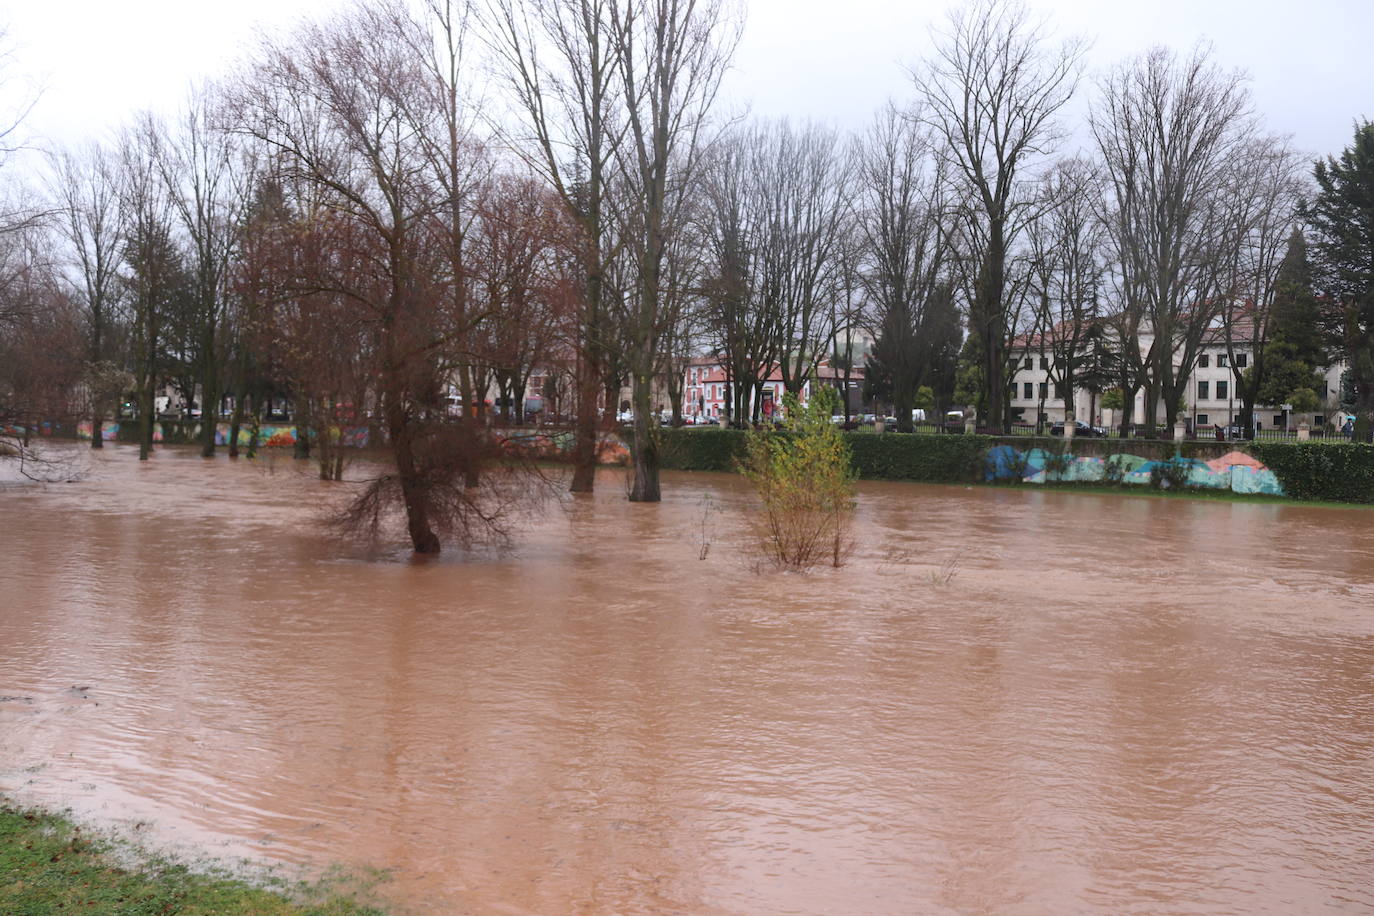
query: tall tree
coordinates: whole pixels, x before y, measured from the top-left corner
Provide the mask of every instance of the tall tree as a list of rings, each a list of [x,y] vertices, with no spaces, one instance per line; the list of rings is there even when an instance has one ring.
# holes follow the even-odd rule
[[[487,0],[483,17],[485,29],[518,108],[523,129],[516,131],[513,146],[552,187],[580,229],[581,302],[573,344],[577,368],[573,492],[591,492],[594,487],[598,432],[597,399],[601,389],[619,388],[616,353],[621,349],[611,323],[613,290],[607,287],[608,262],[617,255],[616,234],[611,227],[614,159],[619,150],[625,127],[623,90],[620,84],[613,11],[619,0]],[[605,405],[608,416],[615,415],[614,396]]]
[[[1353,141],[1339,156],[1317,161],[1314,171],[1318,191],[1304,212],[1314,231],[1313,260],[1319,289],[1340,312],[1337,320],[1343,355],[1349,361],[1356,416],[1355,440],[1367,442],[1374,441],[1374,122],[1364,121],[1356,126]]]
[[[739,36],[725,0],[615,0],[610,9],[611,32],[618,78],[625,101],[626,136],[618,161],[617,179],[624,193],[616,210],[633,276],[626,311],[626,363],[631,380],[634,417],[630,501],[658,502],[660,498],[658,425],[653,418],[652,385],[660,364],[664,332],[677,320],[663,293],[672,233],[683,229],[693,179],[700,166],[708,114]]]
[[[927,311],[953,299],[949,269],[950,237],[944,225],[946,219],[945,174],[928,136],[917,121],[890,107],[880,114],[860,145],[857,187],[860,231],[863,239],[863,282],[870,309],[869,321],[875,341],[866,379],[871,391],[888,393],[894,403],[899,431],[911,432],[913,399],[931,367],[933,338],[928,336]]]
[[[65,248],[69,282],[81,304],[88,343],[88,378],[93,448],[103,448],[103,421],[123,391],[113,390],[105,381],[118,376],[117,356],[112,345],[119,330],[120,286],[118,274],[122,241],[122,212],[119,205],[117,168],[106,148],[92,143],[80,150],[61,150],[51,155],[49,184],[58,206],[55,226]]]
[[[988,424],[999,431],[1006,422],[1007,361],[1011,337],[1016,333],[1018,299],[1009,289],[1008,264],[1023,229],[1033,212],[1035,200],[1026,176],[1060,136],[1056,117],[1074,94],[1080,73],[1084,42],[1072,39],[1054,45],[1044,23],[1034,20],[1020,0],[979,0],[950,14],[948,31],[937,34],[936,54],[914,73],[922,118],[942,139],[940,147],[963,191],[960,215],[971,268],[968,313],[970,331],[979,341]]]
[[[191,373],[198,383],[201,409],[201,452],[204,457],[214,457],[220,404],[224,385],[225,322],[230,291],[229,276],[237,239],[243,195],[233,173],[235,157],[231,134],[214,128],[211,123],[212,88],[202,87],[191,95],[177,122],[158,139],[156,161],[182,235],[186,238],[190,272],[194,283],[190,304],[188,346],[194,356]]]
[[[1253,122],[1243,75],[1216,68],[1204,47],[1185,58],[1158,47],[1142,57],[1122,65],[1105,78],[1089,121],[1103,159],[1109,190],[1107,221],[1122,309],[1132,317],[1122,329],[1130,342],[1151,336],[1147,352],[1127,354],[1138,359],[1146,385],[1146,428],[1153,433],[1159,404],[1163,403],[1169,427],[1184,405],[1187,386],[1204,336],[1208,334],[1223,302],[1236,294],[1232,265],[1249,225],[1237,217],[1237,201],[1243,198],[1247,164],[1242,155],[1252,134]]]
[[[442,49],[458,41],[443,18],[418,23],[404,5],[375,3],[355,6],[325,22],[306,22],[289,41],[266,43],[235,93],[236,128],[272,152],[287,179],[316,189],[326,217],[349,225],[350,250],[372,262],[367,272],[321,261],[313,283],[347,297],[373,329],[376,348],[371,360],[394,471],[378,478],[355,499],[349,517],[374,529],[395,504],[402,508],[415,552],[438,553],[442,530],[464,539],[497,532],[505,503],[497,489],[470,486],[480,469],[491,467],[495,447],[475,424],[445,425],[442,400],[450,358],[469,349],[485,315],[470,309],[458,286],[466,281],[454,259],[468,186],[446,183],[455,176],[470,176],[477,149],[466,137],[455,141],[451,105],[454,88],[416,52],[432,43]]]
[[[1102,333],[1101,288],[1103,277],[1104,233],[1096,212],[1100,190],[1099,177],[1091,163],[1081,158],[1064,159],[1044,180],[1045,209],[1029,228],[1032,295],[1038,304],[1038,335],[1043,351],[1049,351],[1049,379],[1065,406],[1065,429],[1070,431],[1076,419],[1075,396],[1082,372],[1092,360],[1091,341]]]
[[[1240,422],[1248,430],[1253,429],[1255,407],[1271,367],[1271,344],[1280,324],[1286,324],[1289,337],[1320,336],[1320,316],[1313,312],[1309,329],[1299,330],[1291,321],[1293,297],[1310,294],[1310,269],[1306,264],[1306,245],[1298,226],[1300,198],[1306,189],[1300,179],[1301,160],[1284,138],[1260,136],[1253,141],[1244,154],[1249,180],[1241,183],[1234,218],[1244,228],[1234,266],[1236,293],[1221,302],[1219,318],[1233,376],[1233,390],[1241,401]],[[1319,341],[1302,345],[1311,366],[1319,365]],[[1285,264],[1291,276],[1285,280]]]

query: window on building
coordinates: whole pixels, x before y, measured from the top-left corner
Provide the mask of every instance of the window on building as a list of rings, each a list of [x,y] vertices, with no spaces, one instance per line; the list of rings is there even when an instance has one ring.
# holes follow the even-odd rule
[[[1273,418],[1273,425],[1276,427],[1283,426],[1284,418],[1282,414],[1275,414]]]
[[[1217,359],[1217,364],[1218,368],[1227,368],[1229,365],[1229,355],[1224,353],[1222,354],[1218,354]]]
[[[1048,382],[1040,382],[1039,387],[1038,396],[1042,399],[1047,398],[1048,394]]]
[[[1047,357],[1042,356],[1040,359],[1040,369],[1043,371],[1048,371],[1049,367],[1049,361]]]
[[[1204,400],[1209,399],[1209,381],[1199,381],[1197,384],[1197,396],[1199,400]]]
[[[1032,382],[1025,382],[1023,385],[1023,398],[1029,400],[1034,399],[1034,387]]]
[[[1196,421],[1197,425],[1201,426],[1209,424],[1209,416],[1206,414],[1198,414],[1196,417]]]
[[[1061,382],[1055,382],[1055,398],[1062,400],[1065,399],[1065,385]]]
[[[1210,364],[1210,358],[1208,354],[1204,353],[1198,357],[1198,368],[1209,368]]]
[[[1216,386],[1216,399],[1227,399],[1229,396],[1229,381],[1217,381]]]
[[[1246,368],[1248,364],[1248,355],[1244,353],[1236,354],[1235,361],[1236,368]]]
[[[1028,356],[1024,358],[1022,368],[1028,370],[1033,368],[1033,361],[1031,357]]]
[[[1320,427],[1325,425],[1326,419],[1324,415],[1314,415],[1314,426]]]

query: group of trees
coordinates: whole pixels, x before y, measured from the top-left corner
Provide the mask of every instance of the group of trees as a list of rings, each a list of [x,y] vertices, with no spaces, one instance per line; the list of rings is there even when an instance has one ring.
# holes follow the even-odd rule
[[[399,504],[416,551],[438,551],[442,532],[471,533],[498,523],[508,490],[498,484],[507,458],[485,415],[488,390],[518,413],[534,367],[569,378],[575,419],[573,491],[592,489],[599,431],[629,383],[634,412],[632,501],[659,499],[655,388],[664,383],[680,417],[684,360],[710,351],[726,366],[734,421],[758,420],[763,381],[777,367],[789,392],[799,392],[823,359],[842,369],[866,364],[871,392],[893,402],[904,427],[916,402],[974,400],[983,425],[998,429],[1011,420],[1009,386],[1019,337],[1054,355],[1057,388],[1118,388],[1127,408],[1144,389],[1147,424],[1178,411],[1202,337],[1217,331],[1257,354],[1237,387],[1249,407],[1300,366],[1348,354],[1362,406],[1374,410],[1374,323],[1367,258],[1370,230],[1348,226],[1368,188],[1374,145],[1366,126],[1352,151],[1317,168],[1314,203],[1301,159],[1255,117],[1242,75],[1217,68],[1204,48],[1183,56],[1159,49],[1117,66],[1097,82],[1083,151],[1061,154],[1073,133],[1061,117],[1082,83],[1083,42],[1058,40],[1016,0],[980,0],[952,13],[929,58],[913,67],[910,99],[887,107],[855,137],[826,126],[728,117],[715,102],[742,25],[728,0],[356,0],[342,11],[261,41],[231,75],[198,91],[177,118],[141,116],[109,142],[50,152],[43,194],[15,203],[0,235],[0,420],[22,427],[39,417],[82,416],[99,428],[123,402],[136,403],[143,458],[151,450],[155,392],[168,382],[208,417],[233,404],[229,452],[270,403],[288,397],[328,477],[340,473],[330,429],[369,416],[389,448],[394,469],[360,495],[350,516],[370,525]],[[1317,302],[1324,334],[1314,345],[1297,310]],[[1311,267],[1303,267],[1301,225],[1314,231]],[[201,451],[216,454],[215,424],[203,423]]]

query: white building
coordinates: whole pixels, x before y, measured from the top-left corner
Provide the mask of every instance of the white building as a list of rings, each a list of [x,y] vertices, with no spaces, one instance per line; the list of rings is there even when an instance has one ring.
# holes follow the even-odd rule
[[[1184,403],[1187,418],[1193,429],[1233,425],[1241,420],[1242,403],[1236,392],[1235,369],[1245,370],[1252,356],[1253,346],[1242,341],[1246,329],[1233,326],[1233,341],[1229,351],[1223,329],[1216,326],[1204,336],[1195,365],[1189,375]],[[1055,381],[1053,342],[1033,337],[1017,338],[1012,349],[1012,411],[1026,423],[1035,424],[1041,411],[1049,424],[1065,420],[1065,403]],[[1324,371],[1324,387],[1316,391],[1324,406],[1313,414],[1298,416],[1277,405],[1255,405],[1256,428],[1293,428],[1304,419],[1317,429],[1329,421],[1339,426],[1347,416],[1339,408],[1340,378],[1346,367],[1342,361]],[[1099,426],[1113,426],[1122,422],[1121,412],[1102,408],[1100,393],[1076,386],[1073,399],[1076,420]],[[1146,407],[1144,390],[1137,390],[1131,416],[1136,423],[1144,423]],[[1158,425],[1173,425],[1160,402],[1155,420]],[[1142,353],[1150,348],[1153,338],[1148,332],[1141,335],[1140,346]],[[1235,367],[1230,364],[1231,350],[1235,357]]]

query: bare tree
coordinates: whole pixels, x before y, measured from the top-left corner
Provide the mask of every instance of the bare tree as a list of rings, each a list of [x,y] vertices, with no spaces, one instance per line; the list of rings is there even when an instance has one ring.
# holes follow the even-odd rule
[[[1233,295],[1235,252],[1248,230],[1236,217],[1235,201],[1248,180],[1243,154],[1254,127],[1242,73],[1224,72],[1211,63],[1207,48],[1198,48],[1185,59],[1159,47],[1111,72],[1101,83],[1100,98],[1089,119],[1101,154],[1108,185],[1107,222],[1122,309],[1133,314],[1122,331],[1134,342],[1148,332],[1152,339],[1146,352],[1128,354],[1138,361],[1146,383],[1146,431],[1153,432],[1161,400],[1170,421],[1179,414],[1201,342],[1227,298]]]
[[[834,334],[832,304],[839,291],[839,254],[852,213],[849,197],[852,178],[852,157],[835,130],[809,123],[795,129],[785,121],[769,127],[770,142],[764,147],[770,160],[764,173],[768,203],[768,218],[774,238],[769,253],[773,261],[769,274],[779,306],[782,338],[778,356],[784,387],[798,396],[820,363]]]
[[[212,87],[203,86],[192,94],[178,119],[157,144],[157,165],[189,254],[188,268],[193,280],[190,314],[189,342],[193,358],[192,371],[199,384],[201,414],[201,454],[213,458],[224,383],[225,323],[230,292],[229,275],[237,244],[244,189],[232,173],[236,160],[232,134],[216,129],[211,122]]]
[[[1079,157],[1061,161],[1044,181],[1045,210],[1028,228],[1032,298],[1036,304],[1037,338],[1042,352],[1049,352],[1049,379],[1065,406],[1065,435],[1071,435],[1076,419],[1075,392],[1083,381],[1095,390],[1102,388],[1094,343],[1104,335],[1101,292],[1104,277],[1105,233],[1098,216],[1100,179],[1092,163]]]
[[[163,355],[170,318],[184,302],[187,290],[182,255],[172,229],[174,210],[158,171],[161,128],[151,114],[144,114],[122,135],[119,144],[119,204],[124,218],[123,272],[122,281],[131,313],[139,431],[140,460],[148,460],[153,448],[157,390],[165,368]]]
[[[514,146],[555,191],[581,230],[582,299],[574,348],[577,365],[573,492],[592,492],[597,458],[597,396],[600,388],[619,387],[615,353],[620,349],[609,324],[613,306],[607,284],[607,264],[615,255],[614,234],[610,229],[613,164],[624,132],[624,103],[612,14],[618,0],[487,0],[483,18],[488,36],[520,112],[525,129],[516,133]],[[615,413],[614,397],[605,404],[609,415]]]
[[[500,445],[473,423],[460,428],[442,422],[446,367],[471,350],[483,315],[472,310],[463,292],[461,241],[471,177],[481,152],[471,137],[459,136],[457,70],[452,57],[461,45],[460,22],[440,16],[419,24],[402,5],[358,5],[331,20],[304,24],[290,41],[264,44],[255,66],[236,90],[236,128],[265,146],[281,163],[286,178],[317,188],[327,215],[349,225],[350,251],[371,261],[371,271],[334,270],[326,258],[313,282],[317,289],[333,289],[350,300],[376,334],[373,366],[394,473],[381,476],[362,491],[348,513],[349,521],[374,528],[396,504],[402,509],[412,545],[419,554],[439,551],[441,530],[465,539],[499,532],[511,491],[497,485],[472,486],[479,470],[493,468],[500,477]],[[438,47],[428,61],[416,49]]]
[[[684,209],[703,151],[702,132],[739,35],[724,0],[617,0],[609,9],[616,70],[625,101],[626,137],[616,161],[621,194],[616,216],[633,272],[626,326],[626,363],[631,379],[634,411],[633,476],[629,500],[655,502],[660,499],[658,427],[652,416],[652,384],[660,365],[663,335],[676,318],[663,295],[671,234],[686,224]]]
[[[875,381],[892,395],[899,431],[911,432],[914,398],[929,363],[923,331],[927,306],[937,299],[953,295],[949,261],[951,237],[944,225],[947,216],[946,175],[931,140],[918,121],[890,106],[882,112],[861,142],[858,173],[859,217],[863,241],[863,282],[869,304],[869,320],[875,343],[869,370]]]
[[[705,338],[720,360],[729,392],[726,402],[727,416],[739,425],[758,418],[758,390],[777,363],[783,329],[780,301],[768,270],[777,260],[772,257],[775,223],[769,219],[767,186],[770,175],[763,162],[766,143],[761,126],[751,124],[734,126],[712,144],[700,181],[703,204],[698,213],[698,231],[706,264],[702,287],[706,304],[702,321]]]
[[[1235,197],[1232,218],[1243,231],[1232,268],[1235,294],[1222,300],[1219,318],[1233,376],[1232,389],[1241,400],[1240,421],[1247,430],[1253,429],[1256,402],[1267,375],[1275,299],[1279,291],[1280,270],[1292,236],[1299,226],[1299,207],[1307,188],[1303,174],[1306,163],[1293,149],[1286,137],[1258,136],[1240,154],[1246,176]],[[1244,351],[1249,360],[1236,358]]]
[[[68,280],[82,309],[88,344],[88,382],[93,448],[103,448],[103,421],[124,391],[111,389],[108,380],[118,377],[117,356],[111,345],[117,333],[122,290],[119,279],[123,238],[123,215],[119,204],[117,167],[107,150],[94,142],[79,150],[61,150],[49,156],[49,189],[58,207],[54,225],[65,246]]]
[[[948,31],[937,34],[936,54],[914,73],[923,121],[932,127],[943,142],[940,147],[963,190],[960,217],[963,224],[965,255],[971,260],[968,318],[982,358],[989,426],[1001,430],[1006,420],[1006,373],[1010,339],[1015,332],[1017,297],[1008,294],[1008,263],[1019,236],[1033,212],[1035,200],[1026,174],[1059,138],[1056,116],[1073,95],[1080,75],[1084,42],[1070,39],[1054,46],[1043,22],[1034,21],[1020,0],[980,0],[951,14]]]

